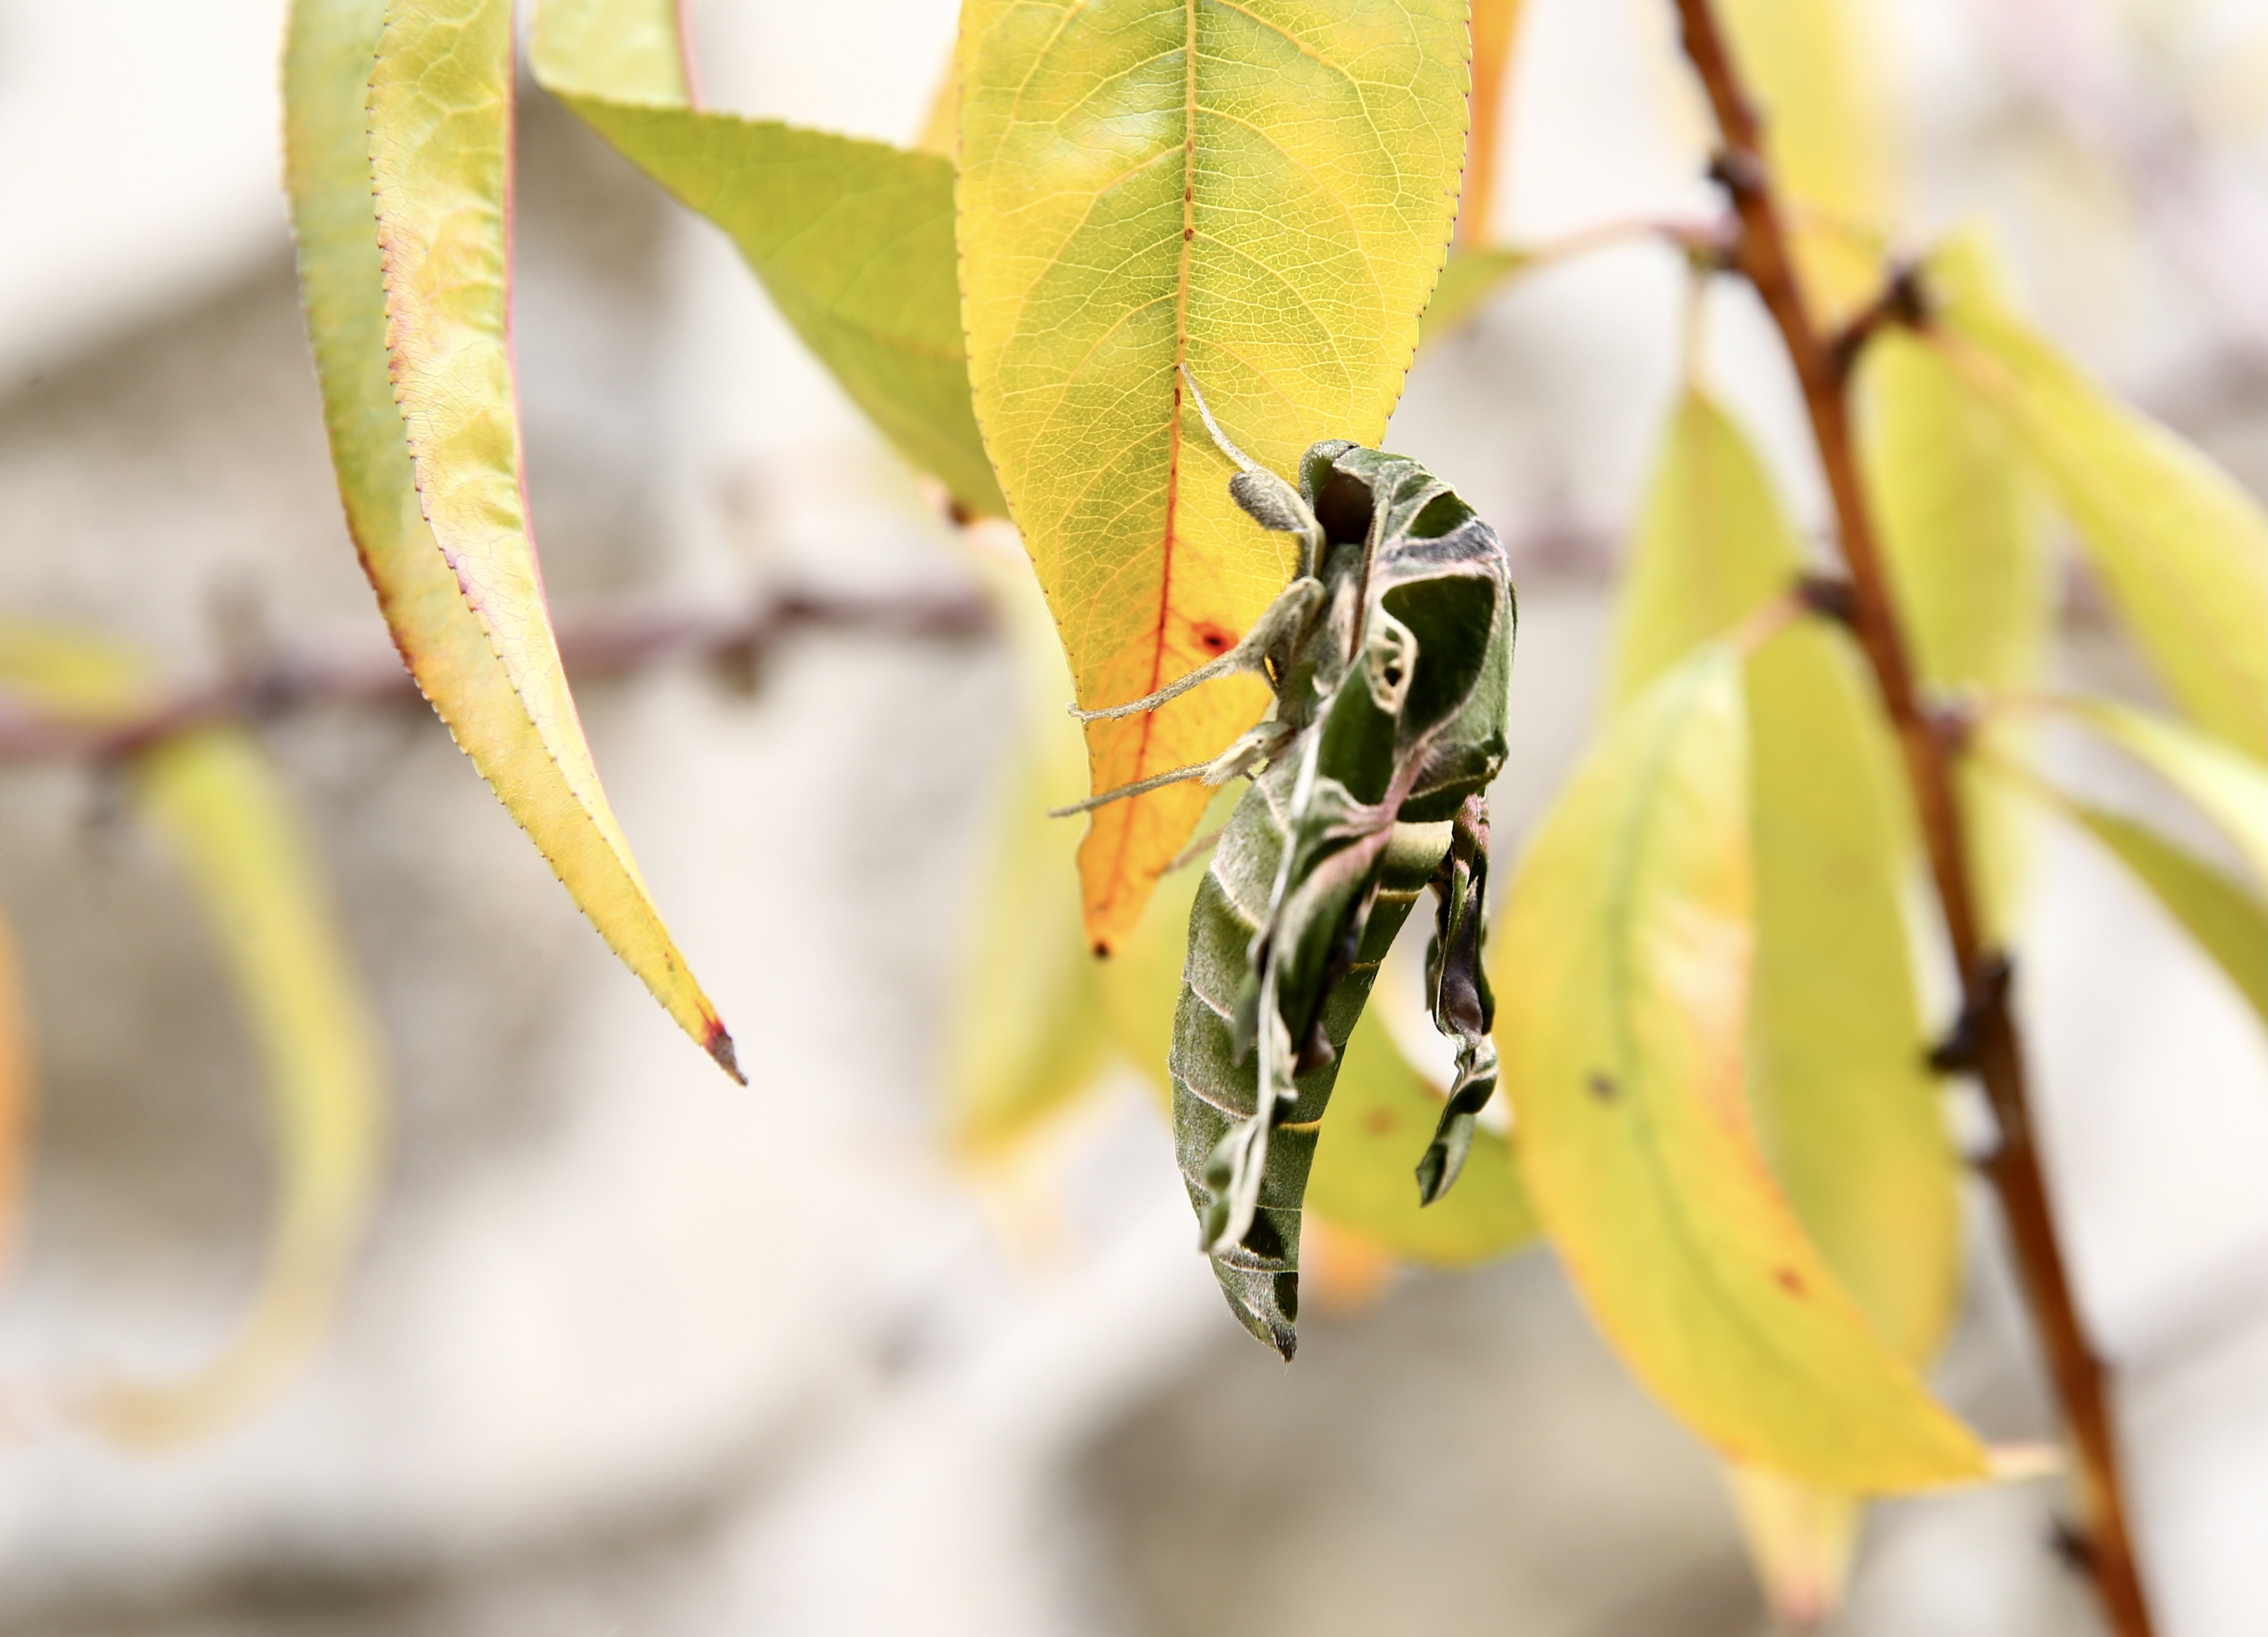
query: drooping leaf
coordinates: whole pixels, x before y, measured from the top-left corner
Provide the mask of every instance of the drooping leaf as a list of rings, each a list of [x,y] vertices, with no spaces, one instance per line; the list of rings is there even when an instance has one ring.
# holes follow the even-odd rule
[[[295,0],[285,62],[286,163],[303,297],[336,474],[350,532],[396,641],[425,696],[608,943],[682,1026],[733,1073],[732,1043],[663,927],[600,789],[558,662],[519,493],[519,439],[505,334],[504,193],[510,105],[510,6],[476,0],[399,11],[380,70],[385,0]],[[418,439],[417,461],[390,381],[386,275],[371,191],[377,175],[394,284],[394,371]]]
[[[2213,864],[2145,824],[2028,777],[2019,788],[2049,801],[2115,855],[2222,971],[2264,1022],[2268,1024],[2268,908],[2257,888],[2250,889]]]
[[[1984,1452],[1966,1428],[1938,1406],[1831,1271],[1773,1178],[1753,1127],[1745,1083],[1749,966],[1756,932],[1748,740],[1738,656],[1712,646],[1667,675],[1617,716],[1543,824],[1515,883],[1498,939],[1499,1025],[1522,1171],[1539,1216],[1603,1330],[1655,1394],[1727,1457],[1826,1488],[1854,1493],[1897,1491],[1976,1479],[1986,1472]]]
[[[1462,246],[1483,247],[1490,244],[1514,48],[1525,0],[1472,0],[1470,23],[1472,71],[1470,130],[1457,236]]]
[[[1403,1260],[1444,1267],[1472,1266],[1522,1247],[1536,1237],[1537,1225],[1506,1139],[1484,1127],[1475,1134],[1456,1186],[1431,1206],[1421,1206],[1411,1177],[1412,1156],[1422,1153],[1440,1119],[1444,1099],[1404,1057],[1373,1009],[1356,1025],[1336,1085],[1322,1121],[1307,1186],[1307,1209],[1376,1244]]]
[[[1807,623],[1772,640],[1747,665],[1756,936],[1747,1090],[1764,1149],[1803,1225],[1837,1274],[1901,1356],[1920,1364],[1940,1345],[1957,1297],[1959,1171],[1926,1064],[1926,1039],[1899,888],[1913,849],[1896,755],[1850,643],[1827,627]],[[1704,642],[1724,635],[1795,578],[1802,555],[1763,466],[1736,423],[1704,397],[1690,393],[1673,422],[1647,498],[1617,620],[1615,696],[1625,705]]]
[[[2061,701],[2065,709],[2146,767],[2197,807],[2234,845],[2260,886],[2268,890],[2268,767],[2176,722],[2146,712],[2095,698]]]
[[[1054,610],[1083,705],[1101,708],[1139,697],[1226,650],[1287,584],[1292,551],[1242,515],[1226,493],[1232,468],[1207,438],[1177,371],[1191,370],[1225,428],[1261,463],[1284,472],[1319,437],[1377,442],[1417,341],[1417,324],[1448,239],[1464,143],[1467,42],[1462,0],[1289,0],[1259,8],[1203,0],[1163,8],[1144,0],[974,0],[962,9],[958,212],[963,303],[977,414],[997,472]],[[1160,871],[1184,846],[1208,796],[1182,785],[1097,811],[1081,854],[1087,930],[1097,945],[1115,946],[1133,926]],[[1267,691],[1249,677],[1201,688],[1152,716],[1090,724],[1091,774],[1097,791],[1210,757],[1263,713]]]
[[[123,1442],[163,1443],[192,1439],[239,1419],[291,1382],[328,1332],[373,1204],[383,1145],[383,1080],[376,1031],[320,880],[320,865],[288,794],[254,742],[239,730],[207,730],[166,741],[143,757],[135,779],[139,804],[163,833],[202,904],[258,1042],[269,1091],[278,1182],[268,1264],[254,1310],[225,1353],[204,1369],[178,1383],[110,1384],[91,1395],[83,1410],[93,1425]]]
[[[694,107],[687,91],[676,0],[545,0],[537,15],[533,52],[538,80],[670,193],[728,233],[788,321],[864,412],[910,463],[938,476],[972,512],[998,516],[1005,512],[971,409],[953,236],[953,165],[948,157]]]
[[[2054,614],[2054,589],[2043,507],[2021,451],[2000,416],[1979,404],[1939,354],[1909,333],[1892,330],[1874,337],[1863,357],[1857,385],[1863,412],[1862,459],[1892,591],[1920,682],[1940,691],[2025,690],[2038,684]],[[1987,936],[2006,942],[2025,880],[2030,819],[2023,808],[1964,760],[1958,776]],[[1933,289],[1997,289],[1998,273],[1982,240],[1966,236],[1939,249],[1928,262]],[[1991,727],[1999,753],[2021,757],[2021,729],[2011,722]]]
[[[1881,231],[1894,204],[1894,174],[1881,96],[1880,55],[1866,35],[1866,10],[1843,0],[1719,0],[1719,11],[1744,78],[1762,106],[1768,157],[1789,202],[1797,268],[1820,315],[1833,321],[1871,296],[1882,280]]]
[[[1950,1323],[1958,1293],[1958,1169],[1925,1066],[1926,1038],[1898,887],[1911,849],[1897,767],[1867,683],[1841,634],[1808,625],[1782,634],[1749,662],[1745,686],[1751,730],[1756,936],[1747,1088],[1762,1147],[1807,1233],[1893,1349],[1916,1366],[1933,1356]],[[1724,635],[1793,581],[1803,558],[1764,469],[1737,423],[1698,393],[1690,393],[1670,424],[1645,504],[1618,615],[1614,673],[1616,699],[1627,702],[1703,642]],[[1792,1608],[1815,1592],[1830,1607],[1841,1588],[1804,1582],[1797,1566],[1820,1569],[1848,1560],[1834,1531],[1855,1530],[1859,1509],[1849,1497],[1809,1490],[1769,1473],[1735,1469],[1729,1479],[1749,1506],[1751,1546],[1769,1593]]]
[[[212,726],[162,740],[136,757],[130,787],[136,808],[161,834],[201,902],[246,1014],[267,1081],[277,1182],[267,1265],[251,1314],[217,1358],[178,1381],[104,1384],[79,1398],[73,1409],[107,1436],[137,1445],[176,1442],[213,1432],[258,1408],[295,1376],[326,1334],[366,1228],[384,1150],[384,1072],[379,1040],[310,842],[289,794],[255,742],[240,730]],[[142,665],[123,650],[68,634],[11,627],[0,630],[0,686],[52,715],[99,725],[120,720],[151,700]]]
[[[1976,282],[1955,282],[1932,292],[1939,305],[1927,335],[1970,391],[2005,419],[2075,529],[2109,595],[2176,705],[2193,723],[2255,758],[2268,757],[2268,514],[2224,472],[2169,429],[2112,398]]]

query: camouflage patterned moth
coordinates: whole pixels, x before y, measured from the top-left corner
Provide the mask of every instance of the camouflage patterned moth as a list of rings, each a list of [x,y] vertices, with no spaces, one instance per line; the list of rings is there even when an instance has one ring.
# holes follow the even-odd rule
[[[1184,779],[1255,778],[1220,836],[1194,907],[1171,1057],[1177,1153],[1216,1274],[1240,1322],[1288,1358],[1294,1350],[1300,1200],[1337,1062],[1387,951],[1424,887],[1437,894],[1425,975],[1433,1022],[1457,1046],[1455,1082],[1417,1175],[1422,1202],[1436,1200],[1454,1181],[1497,1078],[1491,998],[1481,962],[1487,863],[1486,789],[1503,762],[1516,606],[1499,539],[1452,490],[1412,461],[1336,439],[1316,443],[1302,459],[1298,488],[1248,459],[1225,437],[1185,370],[1182,376],[1213,439],[1238,468],[1230,493],[1263,527],[1300,538],[1298,575],[1231,650],[1146,698],[1079,716],[1085,720],[1152,710],[1202,682],[1242,670],[1264,675],[1277,698],[1271,716],[1212,761],[1146,779],[1064,810],[1072,813]]]

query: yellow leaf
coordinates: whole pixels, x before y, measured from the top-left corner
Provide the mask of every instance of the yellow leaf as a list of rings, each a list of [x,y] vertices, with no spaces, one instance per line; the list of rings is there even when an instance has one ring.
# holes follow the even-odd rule
[[[2036,685],[2045,659],[2054,611],[2054,586],[2043,508],[2021,451],[2000,417],[1977,401],[1938,353],[1916,336],[1893,329],[1874,338],[1863,356],[1858,383],[1863,418],[1865,473],[1893,592],[1919,680],[1935,690],[2022,690]],[[2029,820],[1971,762],[1960,768],[1961,793],[1987,936],[2006,942],[2025,880]],[[1980,239],[1956,239],[1932,255],[1932,289],[1995,289],[1998,271]],[[2005,753],[2021,754],[2021,735],[2012,723],[1993,727]]]
[[[598,782],[562,672],[521,504],[519,435],[506,341],[505,192],[511,96],[510,5],[484,0],[396,11],[383,63],[378,60],[384,0],[295,0],[285,61],[286,161],[303,295],[334,460],[350,530],[395,639],[425,696],[604,938],[687,1031],[734,1075],[732,1044],[656,913]],[[371,185],[377,175],[392,285],[390,315]],[[397,384],[416,449],[394,405]]]
[[[1718,0],[1718,9],[1745,78],[1763,108],[1767,154],[1792,209],[1797,268],[1819,314],[1834,320],[1869,297],[1881,283],[1883,257],[1877,237],[1895,202],[1888,124],[1880,91],[1881,54],[1866,34],[1863,11],[1847,0]]]
[[[2268,756],[2268,514],[2225,473],[2177,436],[2104,393],[1977,282],[1955,281],[1933,291],[1939,311],[1927,335],[1971,392],[2006,420],[2076,530],[2107,591],[2177,708],[2197,725],[2256,758]]]
[[[1397,394],[1450,231],[1464,143],[1467,42],[1462,0],[1291,0],[1257,9],[1204,0],[973,0],[962,9],[958,212],[963,306],[977,416],[1002,486],[1049,598],[1083,705],[1106,707],[1144,694],[1232,644],[1290,579],[1291,547],[1237,510],[1226,488],[1231,473],[1184,399],[1177,366],[1191,370],[1223,424],[1256,459],[1286,472],[1312,441],[1335,436],[1375,444]],[[1130,932],[1160,872],[1187,841],[1209,795],[1186,784],[1097,810],[1080,855],[1091,940],[1113,948]],[[1097,791],[1209,757],[1262,715],[1268,691],[1256,678],[1204,687],[1153,715],[1089,725],[1091,777]]]
[[[1936,1404],[1832,1274],[1771,1177],[1748,1112],[1744,1053],[1755,910],[1747,732],[1738,656],[1712,646],[1671,672],[1620,713],[1544,821],[1520,871],[1497,942],[1498,1027],[1522,1169],[1540,1218],[1602,1328],[1655,1394],[1727,1457],[1824,1487],[1854,1493],[1899,1491],[1977,1479],[1987,1472],[1984,1451],[1966,1428]]]
[[[728,233],[790,324],[857,404],[910,463],[938,476],[970,511],[994,517],[1005,512],[973,417],[962,335],[953,231],[953,167],[950,157],[692,107],[675,0],[545,0],[537,15],[533,52],[538,80],[670,193]]]
[[[1484,246],[1489,243],[1498,185],[1497,181],[1513,53],[1525,0],[1472,0],[1470,23],[1472,61],[1471,126],[1457,236],[1462,246]]]
[[[1528,1244],[1537,1233],[1535,1219],[1506,1138],[1484,1127],[1476,1133],[1456,1186],[1432,1205],[1421,1207],[1413,1169],[1440,1121],[1444,1099],[1404,1058],[1373,1004],[1357,1024],[1322,1126],[1304,1200],[1310,1228],[1319,1215],[1403,1260],[1450,1268],[1477,1264]]]
[[[252,1313],[218,1358],[181,1380],[159,1384],[108,1383],[85,1395],[74,1408],[100,1432],[125,1442],[158,1445],[203,1435],[244,1417],[291,1382],[326,1333],[368,1222],[384,1148],[384,1073],[379,1040],[309,840],[284,787],[254,739],[239,730],[215,726],[161,740],[136,759],[132,789],[137,808],[163,835],[202,906],[251,1026],[268,1083],[278,1181],[266,1270]],[[149,703],[144,667],[125,650],[86,638],[11,626],[0,628],[0,686],[48,712],[90,723],[116,722]]]
[[[1933,1355],[1951,1320],[1959,1289],[1958,1168],[1925,1065],[1926,1037],[1898,886],[1911,851],[1900,774],[1867,681],[1841,634],[1811,624],[1782,634],[1750,661],[1745,687],[1751,727],[1757,943],[1750,1014],[1748,1093],[1763,1149],[1810,1239],[1890,1346],[1915,1365]],[[1701,643],[1725,635],[1793,580],[1803,557],[1764,468],[1735,422],[1699,393],[1690,393],[1675,415],[1647,495],[1617,616],[1616,695],[1626,702]],[[1752,1548],[1769,1593],[1793,1607],[1815,1593],[1830,1608],[1841,1586],[1801,1581],[1791,1566],[1841,1564],[1858,1515],[1853,1501],[1737,1468],[1730,1476],[1736,1496],[1771,1495],[1771,1530],[1749,1518]]]

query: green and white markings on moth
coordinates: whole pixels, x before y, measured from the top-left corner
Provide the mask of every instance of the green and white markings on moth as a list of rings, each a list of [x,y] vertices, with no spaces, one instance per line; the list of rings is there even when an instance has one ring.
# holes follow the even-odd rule
[[[1182,779],[1254,778],[1222,833],[1194,906],[1171,1058],[1177,1154],[1217,1275],[1240,1322],[1288,1358],[1294,1350],[1300,1205],[1321,1121],[1345,1045],[1388,950],[1424,888],[1436,893],[1435,926],[1425,968],[1435,1026],[1457,1045],[1456,1075],[1432,1141],[1416,1167],[1421,1201],[1438,1200],[1455,1180],[1498,1077],[1491,996],[1482,966],[1488,843],[1486,789],[1503,762],[1516,608],[1505,553],[1496,533],[1443,483],[1413,461],[1336,439],[1314,444],[1301,459],[1298,487],[1247,459],[1219,429],[1184,371],[1190,394],[1216,442],[1238,467],[1231,495],[1263,527],[1300,537],[1299,573],[1233,648],[1154,694],[1083,717],[1146,712],[1204,681],[1241,671],[1263,675],[1277,698],[1272,715],[1214,760],[1108,792],[1061,811],[1075,812]]]

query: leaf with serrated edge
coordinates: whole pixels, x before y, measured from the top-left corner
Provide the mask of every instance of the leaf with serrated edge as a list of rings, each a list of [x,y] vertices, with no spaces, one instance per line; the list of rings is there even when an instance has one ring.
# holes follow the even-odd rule
[[[1977,401],[1940,356],[1918,337],[1894,328],[1873,338],[1863,355],[1857,382],[1863,436],[1861,451],[1889,581],[1919,681],[1938,691],[2023,690],[2037,685],[2046,658],[2055,606],[2045,510],[2020,447],[2000,416]],[[1986,935],[1998,943],[2009,937],[2029,870],[2030,815],[1964,759],[1957,772]],[[1998,288],[1999,269],[1982,238],[1968,234],[1938,248],[1926,265],[1932,289]],[[1989,730],[2002,753],[2021,756],[2023,734],[2015,723],[1997,723]]]
[[[470,120],[484,131],[452,164],[447,137],[422,146],[395,117],[420,95],[398,59],[385,99],[385,165],[396,203],[394,258],[403,316],[402,391],[427,426],[427,502],[442,522],[440,539],[423,514],[409,444],[390,380],[379,224],[372,216],[369,90],[385,15],[383,0],[296,0],[285,62],[286,159],[302,293],[342,499],[355,545],[406,662],[428,700],[604,938],[680,1024],[733,1073],[731,1043],[655,913],[596,778],[561,672],[520,503],[517,429],[504,328],[504,124],[509,116],[508,7],[489,6],[465,42],[473,52],[431,87],[469,92]],[[434,418],[438,398],[468,417],[448,434]],[[440,357],[431,349],[443,325],[462,349]],[[406,18],[395,44],[407,50],[421,28]],[[460,84],[462,73],[486,74],[484,90]]]
[[[978,422],[1055,614],[1083,705],[1103,707],[1140,696],[1231,645],[1289,580],[1292,548],[1241,514],[1226,492],[1232,468],[1205,435],[1176,370],[1189,367],[1227,431],[1258,461],[1284,472],[1319,437],[1377,444],[1396,397],[1450,231],[1464,146],[1467,39],[1462,0],[1275,0],[1258,7],[1208,0],[972,0],[962,8],[958,213],[963,304]],[[1121,942],[1210,797],[1183,784],[1097,810],[1080,854],[1087,930],[1100,947]],[[1091,776],[1097,791],[1209,757],[1259,717],[1269,696],[1256,678],[1203,687],[1151,716],[1089,724]]]
[[[2268,513],[2204,454],[2155,422],[2113,399],[1979,285],[1957,283],[1931,292],[1939,305],[1927,334],[1972,393],[2006,418],[2078,534],[2112,602],[2177,708],[2195,724],[2257,759],[2268,756]]]
[[[1476,1132],[1454,1188],[1429,1207],[1420,1205],[1412,1167],[1440,1123],[1443,1097],[1405,1058],[1373,1005],[1357,1024],[1322,1126],[1304,1200],[1310,1224],[1320,1215],[1407,1261],[1449,1268],[1475,1265],[1523,1247],[1535,1240],[1537,1224],[1506,1137],[1484,1128]]]
[[[675,0],[547,0],[538,11],[532,52],[538,81],[682,202],[729,235],[789,323],[864,413],[911,464],[939,477],[969,511],[998,517],[1005,511],[976,427],[961,331],[953,224],[953,165],[948,157],[691,106]]]
[[[122,1442],[151,1446],[195,1439],[244,1418],[292,1380],[327,1333],[372,1208],[384,1147],[385,1078],[377,1031],[323,885],[314,850],[289,794],[255,741],[237,729],[205,728],[161,741],[135,759],[129,789],[136,808],[161,834],[199,900],[244,1009],[267,1082],[278,1178],[266,1267],[252,1311],[218,1357],[177,1381],[107,1383],[76,1395],[70,1407],[98,1431]],[[92,724],[113,723],[148,707],[153,697],[136,657],[115,646],[69,634],[11,625],[0,628],[0,687],[53,715]]]
[[[1596,1318],[1642,1381],[1725,1456],[1808,1482],[1852,1493],[1895,1492],[1981,1479],[1988,1465],[1976,1438],[1933,1400],[1833,1275],[1773,1179],[1754,1133],[1743,1085],[1749,967],[1755,932],[1747,734],[1738,656],[1713,646],[1680,665],[1617,716],[1543,822],[1514,883],[1495,951],[1498,1028],[1522,1170],[1539,1216]]]

